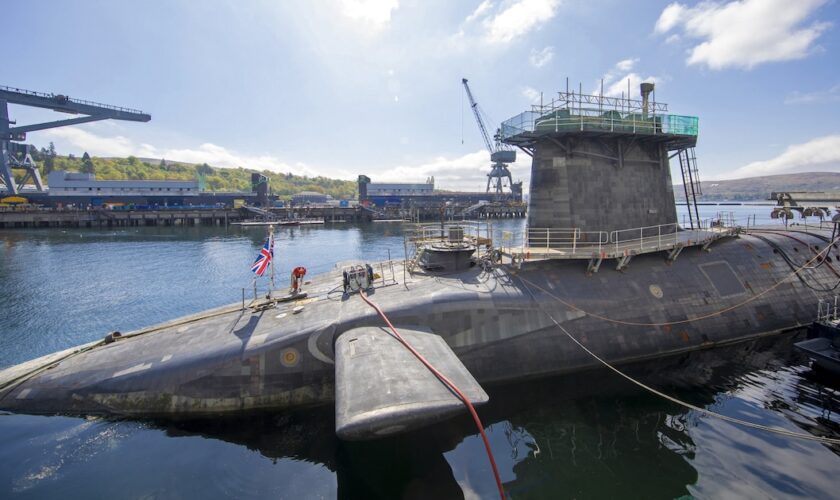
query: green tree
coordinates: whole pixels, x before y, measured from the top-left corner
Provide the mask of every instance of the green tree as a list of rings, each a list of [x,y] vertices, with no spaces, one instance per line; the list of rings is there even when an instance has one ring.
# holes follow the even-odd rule
[[[208,165],[207,163],[204,163],[196,167],[196,172],[203,175],[212,175],[214,172],[213,168]]]
[[[95,173],[95,167],[90,156],[87,152],[84,152],[82,159],[82,163],[81,172],[91,174]]]

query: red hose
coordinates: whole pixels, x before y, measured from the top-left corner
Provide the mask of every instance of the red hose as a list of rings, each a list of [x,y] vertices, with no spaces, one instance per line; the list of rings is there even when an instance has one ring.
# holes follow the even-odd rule
[[[458,387],[444,375],[439,371],[404,339],[390,321],[385,314],[376,304],[369,300],[363,290],[360,290],[360,295],[364,301],[378,313],[396,337],[398,341],[412,353],[431,372],[445,385],[457,395],[468,409],[481,435],[492,469],[500,496],[502,500],[506,498],[499,472],[487,437],[485,433],[483,425],[473,405]]]

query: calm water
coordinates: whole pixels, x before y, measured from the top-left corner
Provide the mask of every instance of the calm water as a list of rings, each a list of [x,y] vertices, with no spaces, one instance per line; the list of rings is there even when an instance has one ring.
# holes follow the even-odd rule
[[[141,498],[400,498],[495,497],[495,488],[479,437],[466,419],[454,419],[421,432],[376,442],[347,444],[335,439],[331,408],[304,413],[194,422],[163,422],[0,415],[0,497]],[[840,450],[814,443],[788,440],[704,417],[638,391],[609,373],[596,373],[490,388],[491,403],[480,411],[511,498],[558,498],[795,497],[838,498]],[[41,230],[0,232],[0,367],[98,338],[115,329],[125,331],[238,300],[250,280],[248,267],[264,238],[260,229],[214,228],[133,228],[122,230]],[[840,436],[840,384],[809,369],[805,360],[791,351],[792,335],[633,367],[635,375],[670,393],[725,414],[798,431],[818,430]],[[279,277],[301,264],[313,274],[331,269],[338,260],[401,258],[404,248],[399,224],[372,224],[280,229],[278,235]],[[768,208],[702,207],[703,218],[721,210],[767,217]],[[501,228],[520,229],[523,221],[503,221]]]

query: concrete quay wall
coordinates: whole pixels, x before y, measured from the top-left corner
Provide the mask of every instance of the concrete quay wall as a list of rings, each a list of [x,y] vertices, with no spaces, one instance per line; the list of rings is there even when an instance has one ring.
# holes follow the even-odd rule
[[[81,227],[169,226],[224,225],[241,220],[242,216],[239,210],[224,209],[190,210],[128,211],[93,210],[85,211],[47,211],[41,210],[0,212],[0,229],[26,228]]]

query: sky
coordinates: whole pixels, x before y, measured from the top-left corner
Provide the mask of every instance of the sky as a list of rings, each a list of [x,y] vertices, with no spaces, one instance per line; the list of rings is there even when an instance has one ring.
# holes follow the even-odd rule
[[[422,181],[434,175],[438,188],[484,190],[490,164],[460,80],[466,77],[492,131],[503,121],[567,86],[597,93],[603,80],[605,93],[621,93],[629,77],[634,95],[641,81],[655,81],[657,101],[668,103],[671,113],[700,116],[700,134],[696,151],[701,179],[712,180],[809,171],[840,171],[840,6],[838,0],[640,1],[596,0],[330,0],[292,1],[80,0],[75,2],[32,0],[4,3],[0,46],[6,56],[0,69],[0,84],[140,109],[152,115],[150,123],[106,121],[30,133],[26,141],[43,147],[52,140],[60,154],[146,157],[349,179],[365,173],[375,182]],[[10,116],[20,124],[67,116],[11,105]],[[515,180],[529,181],[530,159],[523,153],[511,169]]]

